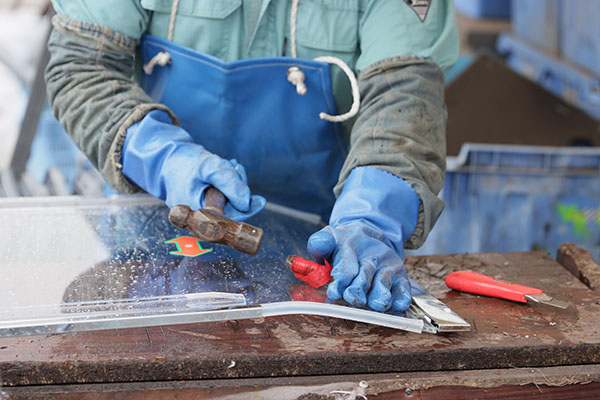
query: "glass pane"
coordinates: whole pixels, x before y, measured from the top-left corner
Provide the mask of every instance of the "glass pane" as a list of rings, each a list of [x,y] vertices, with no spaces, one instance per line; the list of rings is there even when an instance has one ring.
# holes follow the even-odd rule
[[[247,222],[264,229],[262,245],[255,256],[245,255],[225,246],[198,241],[168,222],[168,209],[163,203],[146,196],[108,199],[44,198],[0,201],[0,238],[3,244],[0,256],[0,282],[5,289],[0,307],[0,336],[209,321],[300,313],[331,315],[418,331],[423,327],[421,321],[337,305],[325,304],[325,287],[315,289],[295,278],[284,262],[292,253],[306,257],[306,242],[309,236],[322,226],[317,217],[271,206]]]

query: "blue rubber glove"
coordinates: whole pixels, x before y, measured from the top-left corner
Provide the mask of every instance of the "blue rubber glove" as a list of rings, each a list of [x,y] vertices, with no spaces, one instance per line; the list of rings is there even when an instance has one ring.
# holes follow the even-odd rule
[[[378,311],[386,311],[391,307],[396,310],[403,311],[409,307],[411,299],[410,286],[403,263],[404,253],[404,243],[411,235],[417,224],[420,200],[410,185],[396,176],[373,167],[358,167],[352,171],[344,187],[333,208],[329,225],[309,238],[308,251],[319,263],[325,258],[332,260],[332,280],[327,289],[328,298],[335,301],[342,298],[353,306],[363,307],[367,304],[372,309]]]
[[[244,167],[234,160],[228,161],[208,151],[200,145],[194,143],[192,137],[183,129],[173,124],[169,114],[161,110],[154,110],[147,114],[144,119],[128,128],[122,154],[123,174],[147,192],[165,201],[168,206],[187,205],[193,210],[202,209],[205,190],[212,186],[220,190],[228,200],[224,211],[226,216],[235,220],[242,221],[256,214],[264,208],[266,201],[262,196],[251,196]]]

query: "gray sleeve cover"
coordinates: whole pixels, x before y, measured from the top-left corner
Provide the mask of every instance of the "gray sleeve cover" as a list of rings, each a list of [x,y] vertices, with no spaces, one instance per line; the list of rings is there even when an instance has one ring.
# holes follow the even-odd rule
[[[420,199],[420,210],[416,229],[406,243],[406,248],[417,248],[422,245],[443,209],[444,204],[437,196],[442,187],[445,174],[445,156],[446,152],[445,129],[447,113],[444,101],[444,76],[442,70],[431,60],[412,57],[396,57],[383,60],[370,66],[361,72],[358,79],[362,102],[360,110],[350,135],[350,151],[340,174],[339,181],[334,190],[337,197],[341,191],[343,185],[352,169],[358,166],[372,166],[389,172],[405,180],[413,187]]]
[[[46,70],[47,92],[52,111],[74,141],[95,167],[99,169],[109,185],[123,193],[133,193],[139,191],[138,187],[130,182],[121,172],[121,152],[127,128],[142,119],[152,109],[162,109],[170,113],[174,121],[178,121],[166,106],[154,103],[132,78],[134,74],[134,60],[137,42],[106,27],[74,20],[62,15],[56,15],[53,19],[53,29],[48,44],[51,57]]]

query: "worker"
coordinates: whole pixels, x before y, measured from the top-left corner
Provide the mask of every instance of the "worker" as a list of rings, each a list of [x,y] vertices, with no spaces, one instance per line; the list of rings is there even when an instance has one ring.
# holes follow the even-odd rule
[[[251,217],[263,208],[266,200],[329,217],[329,224],[308,239],[308,251],[317,261],[330,260],[333,266],[332,280],[327,289],[328,298],[379,311],[408,309],[412,295],[403,262],[405,249],[421,246],[444,206],[438,196],[445,173],[445,134],[444,75],[457,59],[458,43],[452,0],[109,0],[93,2],[81,0],[52,0],[57,13],[48,45],[51,57],[45,73],[52,110],[66,130],[113,188],[125,194],[143,190],[165,201],[169,207],[183,203],[195,210],[203,206],[203,192],[212,185],[227,197],[226,215],[239,220]]]

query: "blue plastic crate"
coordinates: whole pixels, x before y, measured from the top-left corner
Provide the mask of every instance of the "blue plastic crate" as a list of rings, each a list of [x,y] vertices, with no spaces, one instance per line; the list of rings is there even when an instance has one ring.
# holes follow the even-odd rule
[[[596,261],[600,261],[600,148],[561,148],[465,144],[458,157],[448,159],[446,180],[440,196],[447,206],[423,247],[412,254],[424,254],[545,250],[554,255],[559,245],[565,242],[574,242],[590,251]]]
[[[549,91],[580,108],[595,118],[600,119],[600,77],[588,73],[567,63],[563,60],[551,56],[512,35],[501,34],[497,42],[497,50],[505,56],[508,64],[516,71],[536,82]]]
[[[445,84],[447,85],[454,81],[457,77],[461,75],[473,62],[476,58],[471,54],[467,55],[460,55],[457,61],[452,68],[445,77]]]
[[[511,0],[455,0],[455,9],[459,12],[474,19],[509,19],[511,14]]]
[[[40,183],[44,183],[49,169],[56,166],[61,172],[67,185],[68,190],[72,193],[78,173],[79,162],[84,156],[73,142],[53,115],[50,110],[46,108],[41,114],[36,134],[32,143],[30,156],[27,163],[27,171]]]
[[[559,0],[512,0],[511,19],[513,32],[519,37],[548,51],[558,54],[559,50],[561,33],[561,21],[560,17],[562,2]]]
[[[588,69],[594,73],[600,75],[600,1],[592,0],[570,0],[564,2],[561,17],[563,30],[561,40],[561,50],[563,57],[579,65]]]

